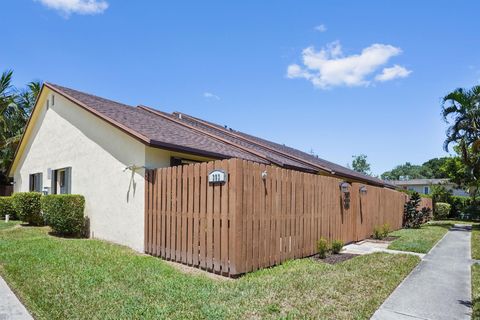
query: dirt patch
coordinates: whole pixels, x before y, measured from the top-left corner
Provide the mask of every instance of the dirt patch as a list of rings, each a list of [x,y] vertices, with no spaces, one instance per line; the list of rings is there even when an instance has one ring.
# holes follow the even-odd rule
[[[360,255],[356,254],[345,253],[342,253],[338,254],[332,254],[323,259],[320,259],[318,255],[316,255],[312,258],[315,260],[326,263],[334,265],[335,264],[343,262],[353,258]]]

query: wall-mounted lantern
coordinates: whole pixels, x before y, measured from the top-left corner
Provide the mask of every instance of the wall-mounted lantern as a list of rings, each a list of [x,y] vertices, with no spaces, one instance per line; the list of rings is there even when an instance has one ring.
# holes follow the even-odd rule
[[[266,179],[268,175],[267,171],[263,171],[261,174],[261,176],[262,180],[266,180]]]
[[[347,209],[347,211],[350,207],[350,184],[346,182],[342,182],[341,184],[340,182],[340,189],[342,193],[343,205],[344,209]]]
[[[367,187],[363,185],[363,187],[362,185],[359,189],[360,194],[364,195],[367,194]]]
[[[346,182],[342,182],[341,184],[340,182],[340,188],[342,193],[346,193],[350,191],[349,190],[350,184]]]

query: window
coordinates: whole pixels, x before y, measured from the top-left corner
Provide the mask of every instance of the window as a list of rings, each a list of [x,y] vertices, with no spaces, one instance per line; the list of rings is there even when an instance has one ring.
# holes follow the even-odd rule
[[[51,96],[52,101],[51,105],[54,106],[55,102],[55,95],[52,94],[52,98]]]
[[[171,157],[170,165],[173,167],[174,166],[186,165],[196,163],[202,162],[200,161],[199,161],[188,159],[176,157]]]
[[[66,167],[68,168],[56,169],[58,170],[53,170],[51,176],[51,194],[70,194],[71,192],[71,167]]]
[[[424,194],[429,194],[429,188],[430,187],[426,186],[424,188]]]
[[[29,179],[29,191],[34,192],[42,192],[43,190],[43,184],[42,177],[42,173],[37,173],[33,174],[30,174]]]

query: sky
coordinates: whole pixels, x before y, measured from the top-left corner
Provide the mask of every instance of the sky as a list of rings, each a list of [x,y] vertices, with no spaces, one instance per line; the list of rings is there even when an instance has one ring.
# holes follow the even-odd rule
[[[32,80],[48,81],[135,106],[141,104],[168,112],[179,111],[306,151],[342,165],[350,163],[353,155],[366,154],[375,175],[406,162],[420,164],[432,158],[446,155],[442,148],[446,127],[440,115],[442,96],[458,87],[470,87],[480,83],[479,1],[235,1],[16,0],[0,2],[5,33],[0,50],[0,71],[14,70],[14,83],[19,89]]]

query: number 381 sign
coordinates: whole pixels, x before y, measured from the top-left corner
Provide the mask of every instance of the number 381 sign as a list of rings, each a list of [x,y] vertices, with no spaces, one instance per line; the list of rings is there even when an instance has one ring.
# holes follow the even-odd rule
[[[214,170],[210,172],[208,176],[208,182],[211,183],[216,184],[225,183],[227,180],[227,173],[223,170]]]

